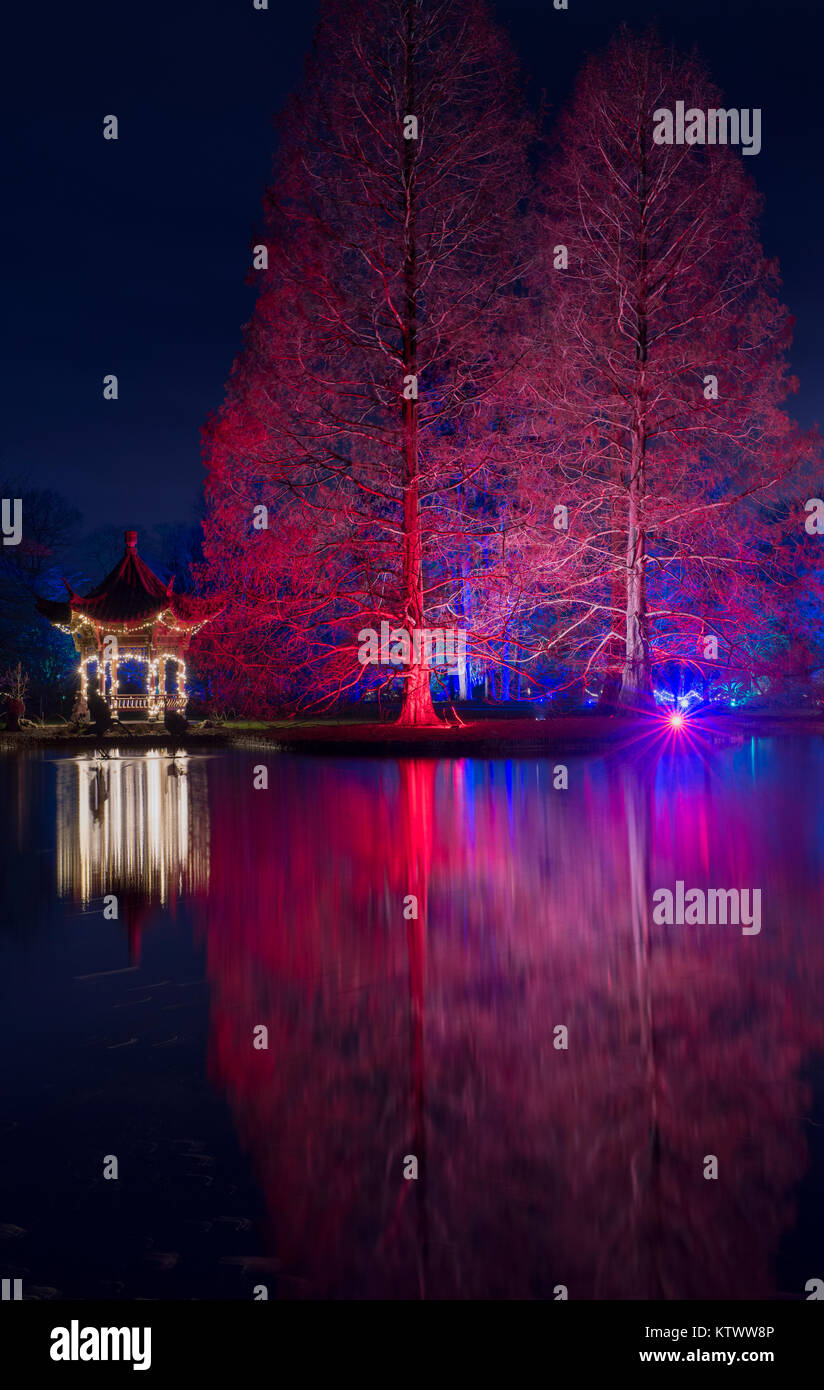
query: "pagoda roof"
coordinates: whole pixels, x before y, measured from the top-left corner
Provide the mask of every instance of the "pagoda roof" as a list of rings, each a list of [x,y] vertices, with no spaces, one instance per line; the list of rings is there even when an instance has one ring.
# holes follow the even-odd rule
[[[102,582],[84,596],[76,594],[64,579],[70,597],[62,602],[41,598],[37,600],[37,610],[54,623],[69,624],[73,615],[85,617],[98,626],[127,625],[146,621],[168,611],[183,625],[199,625],[213,615],[213,609],[205,602],[193,597],[173,594],[173,579],[164,584],[137,553],[137,531],[127,530],[125,534],[125,551],[123,557]]]
[[[95,622],[135,622],[156,615],[168,606],[172,584],[164,585],[137,553],[137,531],[125,531],[126,546],[123,558],[98,586],[82,597],[75,595],[70,599],[70,606],[81,611]]]

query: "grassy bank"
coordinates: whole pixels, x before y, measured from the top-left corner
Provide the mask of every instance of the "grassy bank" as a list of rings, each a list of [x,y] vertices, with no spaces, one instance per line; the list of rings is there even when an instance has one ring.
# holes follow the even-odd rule
[[[753,736],[824,735],[824,715],[807,711],[705,713],[688,718],[682,730],[673,731],[665,714],[641,715],[607,715],[594,711],[533,717],[479,717],[455,719],[425,728],[407,728],[392,722],[368,722],[343,718],[229,721],[208,726],[194,724],[184,740],[184,747],[198,749],[234,746],[255,747],[310,754],[478,756],[533,755],[591,751],[606,747],[651,746],[660,741],[726,743]],[[97,745],[93,735],[72,733],[66,725],[41,724],[12,735],[0,732],[0,752],[22,752],[46,747],[92,753]],[[163,729],[136,722],[105,735],[101,746],[136,752],[141,748],[182,746]]]

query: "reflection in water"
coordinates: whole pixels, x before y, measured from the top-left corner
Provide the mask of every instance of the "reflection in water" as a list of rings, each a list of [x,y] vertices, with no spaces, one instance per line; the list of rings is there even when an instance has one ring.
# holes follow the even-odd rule
[[[276,1297],[552,1297],[559,1284],[574,1298],[744,1298],[797,1295],[815,1271],[781,1255],[790,1232],[799,1251],[799,1202],[809,1164],[811,1086],[824,1044],[820,1002],[824,971],[821,931],[824,786],[822,745],[788,739],[662,757],[572,761],[567,792],[554,789],[552,765],[539,761],[315,760],[268,754],[269,791],[254,791],[251,770],[260,753],[185,760],[175,777],[162,755],[58,764],[58,891],[85,904],[109,891],[168,906],[185,894],[205,951],[210,990],[209,1077],[226,1101],[268,1208],[267,1258],[249,1261]],[[678,880],[707,887],[760,887],[764,928],[756,938],[726,927],[660,927],[651,918],[652,894]],[[703,1177],[707,1154],[718,1159],[718,1180]],[[418,1180],[402,1177],[408,1156],[418,1158]],[[268,1049],[252,1045],[259,1024],[268,1027]]]
[[[759,799],[742,755],[724,751],[714,764],[576,765],[569,794],[552,790],[551,769],[537,763],[404,762],[356,771],[348,766],[278,764],[274,795],[261,803],[215,794],[211,893],[202,908],[213,997],[213,1074],[228,1095],[270,1205],[281,1296],[545,1296],[564,1283],[573,1297],[757,1297],[774,1291],[773,1259],[781,1233],[794,1219],[792,1191],[808,1164],[802,1065],[824,1040],[819,1005],[823,955],[810,891],[820,883],[820,849],[803,834],[775,835],[776,785]],[[771,918],[759,939],[717,927],[657,928],[650,919],[651,892],[680,876],[694,883],[761,885]],[[246,848],[242,882],[234,855],[223,854],[230,817]],[[270,1052],[251,1049],[253,1026],[269,1026]],[[421,1162],[417,1184],[401,1177],[408,1153]],[[405,921],[402,901],[411,893],[419,900],[419,919]],[[718,1158],[718,1181],[703,1177],[707,1154]],[[557,1024],[569,1029],[568,1050],[555,1047]],[[324,841],[314,834],[319,806],[324,808]]]
[[[204,762],[188,759],[185,753],[172,760],[163,750],[151,750],[138,757],[121,756],[115,749],[105,758],[75,758],[57,763],[57,893],[87,907],[92,900],[114,893],[129,925],[134,929],[143,909],[147,904],[173,905],[179,897],[207,892],[209,879],[209,826]]]

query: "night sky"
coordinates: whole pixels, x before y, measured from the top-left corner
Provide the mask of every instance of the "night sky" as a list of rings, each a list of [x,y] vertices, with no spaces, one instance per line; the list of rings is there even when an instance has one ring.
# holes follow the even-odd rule
[[[40,1],[7,10],[3,124],[7,144],[4,266],[6,273],[2,476],[24,477],[30,486],[56,487],[80,508],[89,527],[192,519],[201,483],[200,428],[221,397],[254,297],[246,279],[275,141],[272,119],[301,78],[317,14],[316,4],[270,0],[269,11],[254,11],[251,0],[143,0],[142,4]],[[550,0],[497,1],[495,11],[516,45],[535,100],[545,91],[549,118],[568,97],[584,54],[602,48],[622,21],[642,28],[655,21],[663,37],[699,51],[729,105],[762,109],[762,152],[745,161],[766,199],[762,230],[766,251],[781,260],[785,300],[797,319],[792,365],[802,384],[793,408],[802,424],[824,420],[822,365],[824,169],[822,46],[824,27],[822,0],[621,0],[570,0],[568,12],[556,12]],[[120,400],[104,402],[101,379],[111,371],[119,376]],[[110,113],[119,117],[119,141],[103,140],[102,121]]]

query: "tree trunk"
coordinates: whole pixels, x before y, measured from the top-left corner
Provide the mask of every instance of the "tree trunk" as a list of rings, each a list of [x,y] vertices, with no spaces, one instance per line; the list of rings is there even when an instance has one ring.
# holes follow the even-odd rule
[[[619,540],[619,533],[624,527],[624,514],[617,502],[613,500],[610,545],[610,551],[612,555],[612,567],[610,579],[610,632],[605,651],[606,657],[602,687],[598,702],[599,708],[613,713],[620,700],[624,665],[626,654],[626,571],[625,544]],[[616,467],[615,487],[620,484],[620,470]]]
[[[471,622],[471,590],[468,582],[468,568],[466,547],[463,538],[459,542],[458,553],[459,557],[460,591],[460,612],[459,621],[464,628],[468,629]],[[470,696],[468,659],[463,648],[458,663],[458,697],[460,701],[467,701]],[[458,506],[461,527],[463,525],[464,503],[463,489],[460,487]]]
[[[463,702],[467,701],[469,697],[468,682],[468,669],[466,655],[460,655],[458,665],[458,697],[459,701]]]
[[[417,405],[413,392],[405,391],[402,398],[402,425],[403,547],[402,569],[404,624],[412,643],[414,630],[425,627],[424,608],[422,539],[419,491]],[[405,378],[417,375],[417,273],[415,207],[416,194],[414,165],[416,140],[404,139],[404,183],[405,197],[404,260],[403,373]],[[429,725],[438,723],[431,697],[425,644],[421,643],[419,663],[413,659],[404,680],[404,698],[399,723],[403,725]],[[409,0],[406,6],[406,33],[405,114],[415,114],[414,51],[416,40],[413,2]]]
[[[12,696],[7,697],[6,712],[6,732],[20,732],[20,720],[23,716],[25,712],[25,706],[23,701]]]
[[[633,465],[633,478],[630,485],[629,529],[627,556],[626,601],[626,656],[623,670],[620,701],[623,705],[641,708],[650,708],[654,705],[649,646],[646,588],[646,536],[643,524],[643,464],[639,463],[636,469]]]
[[[630,429],[630,456],[626,596],[626,651],[620,700],[623,705],[638,708],[654,707],[649,644],[646,585],[646,533],[644,519],[644,505],[646,486],[646,421],[648,334],[647,270],[648,254],[646,140],[642,127],[638,133],[640,157],[639,206],[639,273],[637,297],[637,329],[636,352],[637,371]]]

